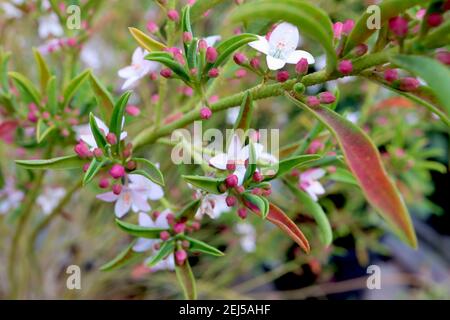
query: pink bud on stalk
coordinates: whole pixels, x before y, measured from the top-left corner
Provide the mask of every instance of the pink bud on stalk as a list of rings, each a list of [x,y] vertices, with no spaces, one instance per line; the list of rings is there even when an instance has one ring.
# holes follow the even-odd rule
[[[322,104],[331,104],[335,102],[336,101],[336,97],[330,92],[324,92],[320,94],[319,95],[319,99]]]
[[[217,68],[213,68],[209,70],[208,75],[211,78],[215,78],[219,76],[219,70]]]
[[[310,107],[316,107],[320,105],[320,101],[317,97],[313,96],[308,96],[306,99],[306,104]]]
[[[106,136],[106,140],[110,145],[114,145],[117,144],[117,138],[115,134],[111,132],[109,132]]]
[[[114,179],[118,179],[124,176],[125,174],[125,170],[123,166],[118,164],[114,164],[110,170],[109,173]]]
[[[159,28],[157,24],[155,22],[151,21],[149,21],[146,26],[147,30],[151,33],[155,33],[157,32]]]
[[[300,75],[305,75],[308,71],[309,65],[307,59],[303,58],[299,60],[295,67],[295,71]]]
[[[179,15],[177,11],[173,9],[171,10],[169,10],[167,14],[167,17],[172,21],[178,22],[179,20]]]
[[[173,73],[171,69],[167,68],[163,68],[160,72],[160,75],[164,77],[165,78],[171,78]]]
[[[401,38],[405,37],[408,33],[408,20],[402,17],[398,16],[397,17],[391,18],[389,21],[389,28],[396,36]]]
[[[353,52],[354,52],[355,56],[359,57],[365,55],[368,51],[368,45],[363,43],[356,46]]]
[[[444,20],[442,14],[435,12],[436,13],[431,13],[427,18],[427,23],[429,27],[436,27],[442,24],[443,20]]]
[[[247,216],[247,209],[245,208],[239,208],[237,212],[238,216],[243,219],[245,219]]]
[[[256,57],[255,57],[251,59],[250,62],[250,66],[255,69],[259,69],[260,65],[260,60]]]
[[[247,71],[244,69],[240,69],[236,71],[235,74],[236,78],[242,78],[246,76],[247,75]]]
[[[79,142],[74,148],[75,153],[81,158],[87,158],[92,156],[92,152],[90,151],[88,146],[85,142],[80,140]]]
[[[351,61],[349,60],[342,60],[338,65],[338,71],[343,74],[346,75],[350,74],[353,70],[353,66]]]
[[[277,81],[282,83],[287,81],[289,79],[289,75],[288,71],[278,71],[276,76],[277,80]]]
[[[170,235],[168,231],[162,231],[160,234],[160,238],[162,241],[166,241],[170,239]]]
[[[253,180],[253,181],[257,182],[261,182],[264,178],[262,174],[258,171],[255,171],[252,178]]]
[[[109,187],[109,180],[106,178],[101,178],[99,182],[99,187],[103,189],[105,189]]]
[[[228,178],[225,179],[225,183],[228,188],[233,188],[237,186],[238,184],[238,177],[236,175],[232,174],[226,177]]]
[[[392,82],[397,80],[399,76],[398,73],[399,72],[395,69],[387,69],[384,73],[384,78],[387,82],[392,83]]]
[[[175,252],[175,258],[177,265],[183,265],[187,258],[187,254],[185,250],[181,249]]]
[[[212,115],[212,111],[207,107],[203,107],[202,109],[201,107],[200,114],[200,118],[205,120],[209,119]]]
[[[122,185],[120,184],[114,184],[112,187],[112,191],[115,195],[119,195],[122,191]]]
[[[420,85],[420,83],[416,78],[410,77],[406,77],[401,79],[400,80],[399,86],[400,90],[410,92],[414,91],[418,89]]]
[[[228,207],[233,207],[236,203],[237,201],[235,197],[234,196],[230,196],[230,195],[226,197],[226,203]]]
[[[236,167],[235,163],[231,162],[232,163],[227,163],[226,168],[226,169],[230,171],[234,171],[236,168]]]
[[[103,156],[103,152],[102,149],[98,148],[95,148],[93,151],[94,156],[97,158],[101,158]]]
[[[442,63],[446,65],[450,65],[450,52],[448,51],[440,51],[436,53],[436,58]]]
[[[206,50],[208,46],[207,42],[205,41],[207,40],[201,39],[198,44],[198,49],[201,51],[206,51]]]
[[[342,28],[342,32],[347,35],[350,34],[350,33],[354,27],[355,23],[354,20],[350,19],[347,19],[343,24]]]
[[[184,32],[183,35],[183,42],[186,43],[190,43],[192,41],[193,37],[191,32]]]
[[[233,57],[234,62],[239,65],[241,65],[247,61],[247,57],[244,54],[240,53],[235,53]]]
[[[126,113],[130,115],[131,116],[138,116],[140,114],[140,110],[137,106],[133,105],[127,105],[125,109]]]
[[[209,63],[214,63],[217,59],[218,54],[216,49],[213,47],[208,47],[206,51],[206,61]]]

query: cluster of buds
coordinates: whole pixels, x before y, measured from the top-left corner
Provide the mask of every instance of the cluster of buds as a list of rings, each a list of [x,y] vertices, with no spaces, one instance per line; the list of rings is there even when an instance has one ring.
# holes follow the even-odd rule
[[[260,60],[258,57],[254,57],[250,59],[248,59],[246,55],[242,53],[238,52],[233,55],[233,59],[236,64],[242,67],[243,67],[243,69],[239,69],[236,73],[236,78],[243,78],[246,74],[246,70],[248,70],[257,74],[262,74],[262,72]]]
[[[305,102],[309,107],[317,107],[322,104],[333,104],[336,100],[336,99],[335,95],[330,92],[326,91],[327,92],[323,92],[316,96],[310,96],[306,97]]]
[[[394,87],[399,89],[403,91],[410,92],[416,91],[420,86],[420,82],[416,78],[410,77],[404,77],[400,78],[397,70],[393,69],[387,69],[384,73],[384,80],[390,84]]]
[[[68,49],[77,47],[78,43],[77,39],[72,37],[72,38],[51,39],[42,45],[38,47],[38,51],[43,55],[51,54],[52,53],[68,48]]]
[[[344,22],[336,22],[333,26],[333,28],[334,38],[339,40],[340,38],[341,40],[342,36],[348,36],[354,27],[355,23],[353,20],[349,19]]]

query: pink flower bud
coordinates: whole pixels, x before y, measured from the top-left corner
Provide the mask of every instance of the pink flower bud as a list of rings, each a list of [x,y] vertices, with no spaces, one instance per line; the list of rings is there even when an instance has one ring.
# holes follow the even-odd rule
[[[120,184],[114,184],[112,187],[112,191],[115,195],[119,195],[122,191],[122,185]]]
[[[400,80],[399,86],[400,90],[410,92],[414,91],[418,89],[420,85],[419,81],[415,78],[410,77],[406,77],[401,79]]]
[[[30,122],[35,123],[38,121],[38,117],[35,111],[30,111],[27,116],[27,118]]]
[[[309,65],[307,59],[303,58],[299,60],[295,67],[296,72],[300,75],[303,75],[307,73],[308,71]]]
[[[236,71],[235,74],[236,78],[242,78],[246,76],[247,75],[247,71],[244,69],[240,69]]]
[[[34,111],[34,112],[38,111],[38,108],[35,103],[30,103],[28,106],[29,111]]]
[[[137,106],[133,105],[127,105],[125,109],[125,112],[131,116],[138,116],[140,114],[140,110]]]
[[[256,56],[254,59],[253,57],[250,61],[250,66],[255,69],[259,69],[260,65],[260,61]]]
[[[201,224],[197,221],[195,221],[191,223],[191,227],[195,230],[200,230],[201,226]]]
[[[175,219],[175,217],[173,213],[168,213],[166,216],[167,221],[169,225],[172,225],[174,223]]]
[[[236,64],[241,65],[247,61],[247,57],[243,54],[238,52],[234,54],[233,59]]]
[[[254,188],[251,192],[253,193],[251,194],[258,195],[262,195],[262,189],[260,188]]]
[[[213,47],[208,47],[206,51],[206,61],[210,63],[214,63],[217,59],[218,54],[216,49]]]
[[[347,19],[343,24],[342,29],[342,33],[347,35],[350,34],[350,33],[354,27],[355,23],[352,19]]]
[[[351,61],[349,60],[343,60],[339,63],[338,67],[338,71],[343,74],[346,75],[350,74],[353,70],[353,66]]]
[[[167,68],[164,68],[160,71],[160,75],[166,78],[171,78],[173,73],[171,69]]]
[[[66,42],[66,44],[70,47],[75,47],[77,45],[77,41],[76,38],[68,38]]]
[[[170,233],[167,231],[162,231],[160,234],[160,238],[162,241],[166,241],[170,239]]]
[[[337,22],[333,24],[333,28],[334,38],[336,39],[340,39],[342,34],[343,27],[343,23],[341,22]]]
[[[226,197],[226,203],[228,207],[233,207],[236,203],[237,201],[235,197],[234,196],[230,196],[230,195]]]
[[[127,170],[132,170],[136,169],[137,165],[135,161],[130,160],[130,161],[127,162],[126,166]]]
[[[399,72],[395,69],[387,69],[384,73],[384,78],[387,82],[392,83],[392,82],[397,80],[399,76],[398,73]]]
[[[330,92],[324,92],[319,95],[319,99],[322,104],[331,104],[335,102],[336,101],[336,97]]]
[[[263,192],[263,196],[267,197],[271,195],[272,191],[271,189],[264,189]]]
[[[109,187],[109,180],[106,178],[101,178],[99,182],[99,187],[103,189],[105,189]]]
[[[245,208],[239,208],[237,212],[238,216],[243,219],[245,219],[247,216],[247,209]]]
[[[201,107],[200,114],[200,118],[205,120],[209,119],[212,115],[212,111],[207,107],[203,107],[202,109]]]
[[[117,142],[117,138],[115,134],[111,132],[109,132],[106,136],[106,141],[111,145],[115,145]]]
[[[183,265],[187,258],[187,254],[185,250],[181,249],[175,252],[175,258],[177,265]]]
[[[82,168],[83,172],[87,172],[88,168],[89,170],[90,165],[89,161],[88,163],[85,163]]]
[[[184,32],[183,35],[183,42],[186,43],[190,43],[192,41],[193,37],[191,32]]]
[[[219,73],[219,70],[217,68],[213,68],[209,70],[208,75],[210,78],[214,78],[218,77]]]
[[[169,10],[167,14],[167,17],[171,20],[176,22],[179,21],[179,14],[176,10],[172,9],[173,10]]]
[[[282,83],[287,81],[289,79],[289,75],[288,71],[278,71],[276,76],[277,80],[277,81]]]
[[[450,52],[448,51],[440,51],[436,53],[436,58],[442,63],[446,65],[450,65]]]
[[[241,193],[245,192],[245,188],[242,186],[236,186],[235,189],[238,194],[243,194]]]
[[[404,37],[407,35],[408,31],[408,22],[405,18],[398,16],[397,17],[391,18],[389,21],[389,27],[392,32],[397,36],[400,37]]]
[[[157,32],[159,28],[157,24],[155,22],[151,21],[149,21],[146,26],[147,30],[151,33],[152,33],[152,34]]]
[[[81,158],[86,158],[91,156],[92,154],[88,146],[85,142],[81,141],[75,146],[74,150],[77,155]]]
[[[125,174],[125,170],[123,166],[118,164],[114,164],[110,170],[109,173],[114,179],[118,179],[124,176]]]
[[[257,182],[261,182],[264,178],[262,174],[258,171],[255,171],[252,178],[253,178],[253,181]]]
[[[443,17],[442,14],[435,12],[436,13],[431,13],[427,18],[427,22],[428,26],[432,28],[441,25],[443,21]]]
[[[317,97],[313,96],[308,96],[306,99],[306,104],[311,107],[316,107],[320,105],[320,101]]]
[[[97,158],[101,158],[103,155],[103,151],[99,148],[95,148],[93,151],[94,156]]]
[[[199,39],[198,45],[198,49],[201,51],[206,51],[206,50],[208,46],[207,42],[205,41],[207,40],[202,39],[200,41]]]
[[[236,175],[232,174],[226,177],[228,178],[225,179],[225,183],[228,188],[233,188],[237,186],[238,184],[238,177]]]
[[[362,43],[362,44],[357,45],[354,50],[355,55],[358,57],[362,56],[368,52],[368,46],[366,44]]]

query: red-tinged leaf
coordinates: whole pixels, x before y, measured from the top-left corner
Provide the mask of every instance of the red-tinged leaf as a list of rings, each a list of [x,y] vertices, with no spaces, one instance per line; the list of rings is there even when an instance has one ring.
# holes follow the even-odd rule
[[[269,211],[266,219],[277,226],[284,232],[302,248],[306,253],[310,253],[310,246],[308,241],[304,235],[298,227],[281,209],[274,205],[275,204],[269,203]]]
[[[418,245],[414,229],[407,209],[399,193],[387,174],[382,164],[380,155],[368,136],[358,127],[338,114],[327,108],[322,106],[311,108],[287,95],[294,103],[310,113],[325,125],[335,136],[344,154],[347,164],[357,180],[367,200],[380,214],[384,218],[390,223],[401,239],[414,248]]]
[[[7,143],[12,143],[14,140],[15,129],[17,128],[18,124],[18,122],[14,120],[8,120],[1,123],[0,124],[0,139],[4,140]]]

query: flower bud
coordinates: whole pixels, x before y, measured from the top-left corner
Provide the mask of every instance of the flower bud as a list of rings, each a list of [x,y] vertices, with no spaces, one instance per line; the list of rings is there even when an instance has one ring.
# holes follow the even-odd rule
[[[387,69],[384,73],[384,78],[387,82],[391,83],[397,80],[398,80],[398,71],[395,69]]]
[[[309,66],[307,59],[303,58],[299,60],[295,67],[297,74],[302,75],[303,75],[307,74]]]
[[[330,92],[324,92],[320,94],[319,93],[319,97],[320,103],[325,104],[331,104],[335,102],[336,101],[336,97]]]
[[[448,66],[449,64],[450,66],[450,52],[448,51],[440,51],[436,53],[436,58],[442,63]]]
[[[124,176],[125,174],[125,170],[123,166],[118,164],[114,164],[110,170],[109,173],[114,179],[118,179]]]
[[[233,188],[237,186],[238,184],[238,177],[236,175],[232,174],[226,177],[228,178],[225,179],[225,183],[228,188]]]
[[[427,18],[427,22],[428,26],[432,28],[441,25],[443,21],[443,17],[442,14],[435,12],[436,13],[431,13]]]
[[[367,44],[362,43],[362,44],[357,45],[353,51],[355,55],[355,56],[359,57],[362,56],[368,52],[368,48]]]
[[[201,107],[200,114],[200,118],[204,120],[205,120],[209,119],[212,115],[212,111],[207,107],[203,107],[202,109]]]
[[[401,38],[405,37],[408,33],[408,22],[405,18],[398,16],[397,17],[391,18],[389,21],[389,28],[396,36]]]
[[[238,194],[243,194],[241,193],[245,192],[245,188],[242,186],[237,186],[234,188]]]
[[[137,166],[136,162],[131,160],[127,162],[126,165],[127,170],[135,170]]]
[[[175,219],[175,217],[173,213],[168,213],[166,216],[167,221],[169,225],[172,225],[174,223]]]
[[[109,132],[106,136],[106,140],[110,145],[114,145],[117,144],[117,138],[115,134],[111,132]]]
[[[237,202],[236,197],[232,196],[231,197],[230,195],[226,197],[226,203],[228,207],[233,207],[236,203]]]
[[[214,78],[218,77],[219,73],[219,70],[217,68],[213,68],[209,70],[208,75],[210,78]]]
[[[101,178],[98,185],[99,185],[100,188],[105,189],[109,187],[109,180],[106,178]]]
[[[250,66],[255,69],[259,69],[260,67],[260,60],[256,57],[255,57],[251,59],[250,62]]]
[[[179,13],[175,10],[173,9],[168,11],[167,16],[171,21],[175,21],[175,22],[179,21]]]
[[[206,61],[209,63],[214,63],[217,59],[218,54],[216,49],[213,47],[208,47],[206,51]]]
[[[149,21],[146,26],[147,30],[151,33],[152,33],[152,34],[157,32],[159,28],[157,24],[155,22],[151,21]]]
[[[160,71],[160,75],[166,78],[171,78],[173,73],[171,69],[167,68],[164,68]]]
[[[278,71],[276,76],[277,80],[277,81],[282,83],[287,81],[289,79],[289,75],[288,71]]]
[[[185,230],[185,224],[183,223],[176,223],[173,227],[174,231],[176,234],[183,233]]]
[[[353,28],[354,28],[355,22],[351,19],[349,19],[345,21],[342,26],[342,33],[348,35],[349,35]]]
[[[349,60],[342,60],[338,65],[338,71],[343,74],[346,75],[350,74],[353,70],[353,66],[351,61]]]
[[[112,191],[115,195],[119,195],[122,191],[122,185],[120,184],[114,184],[112,187]]]
[[[197,231],[200,230],[201,226],[201,224],[197,221],[195,221],[191,223],[191,227],[195,230]]]
[[[27,118],[30,122],[35,123],[38,121],[38,117],[35,111],[30,111],[27,116]]]
[[[183,42],[186,43],[190,43],[192,41],[193,37],[191,32],[184,32],[183,35]]]
[[[343,23],[341,22],[337,22],[333,24],[333,28],[334,38],[336,39],[340,39],[342,35]]]
[[[262,189],[260,188],[255,188],[251,190],[251,193],[255,195],[262,195]]]
[[[306,104],[311,107],[316,107],[320,105],[320,101],[317,97],[313,96],[308,96],[306,99]]]
[[[125,109],[125,112],[131,116],[138,116],[140,114],[140,110],[137,106],[133,105],[127,105]]]
[[[170,233],[167,231],[162,231],[160,234],[160,238],[162,241],[166,241],[170,239]]]
[[[400,81],[399,86],[400,90],[410,92],[414,91],[418,89],[420,85],[419,81],[415,78],[411,77],[407,77],[400,79]]]
[[[80,141],[75,147],[74,150],[77,155],[81,158],[87,158],[91,156],[92,156],[92,154],[87,145],[84,141]]]
[[[103,156],[103,152],[102,149],[98,148],[95,148],[93,151],[94,156],[97,158],[101,158]]]
[[[85,163],[82,168],[83,172],[87,172],[88,168],[89,170],[90,165],[89,161],[88,163]]]
[[[205,41],[207,40],[201,39],[198,43],[198,47],[199,51],[206,51],[206,50],[208,46],[207,42]]]
[[[247,75],[247,71],[244,69],[240,69],[236,71],[235,74],[236,78],[242,78],[246,76]]]
[[[175,258],[177,265],[183,265],[187,258],[187,254],[185,250],[181,249],[175,252]]]
[[[298,94],[302,94],[304,93],[306,89],[304,85],[301,83],[296,83],[293,88],[294,92]]]
[[[236,64],[241,65],[247,61],[247,57],[243,54],[238,52],[234,54],[233,59]]]
[[[76,38],[70,37],[72,38],[68,38],[66,42],[66,44],[70,47],[75,47],[77,45],[77,41]]]
[[[261,182],[264,178],[262,174],[258,171],[255,171],[252,178],[253,180],[253,181],[257,182]]]
[[[247,216],[247,209],[245,208],[239,208],[237,212],[238,216],[243,219],[245,219]]]

